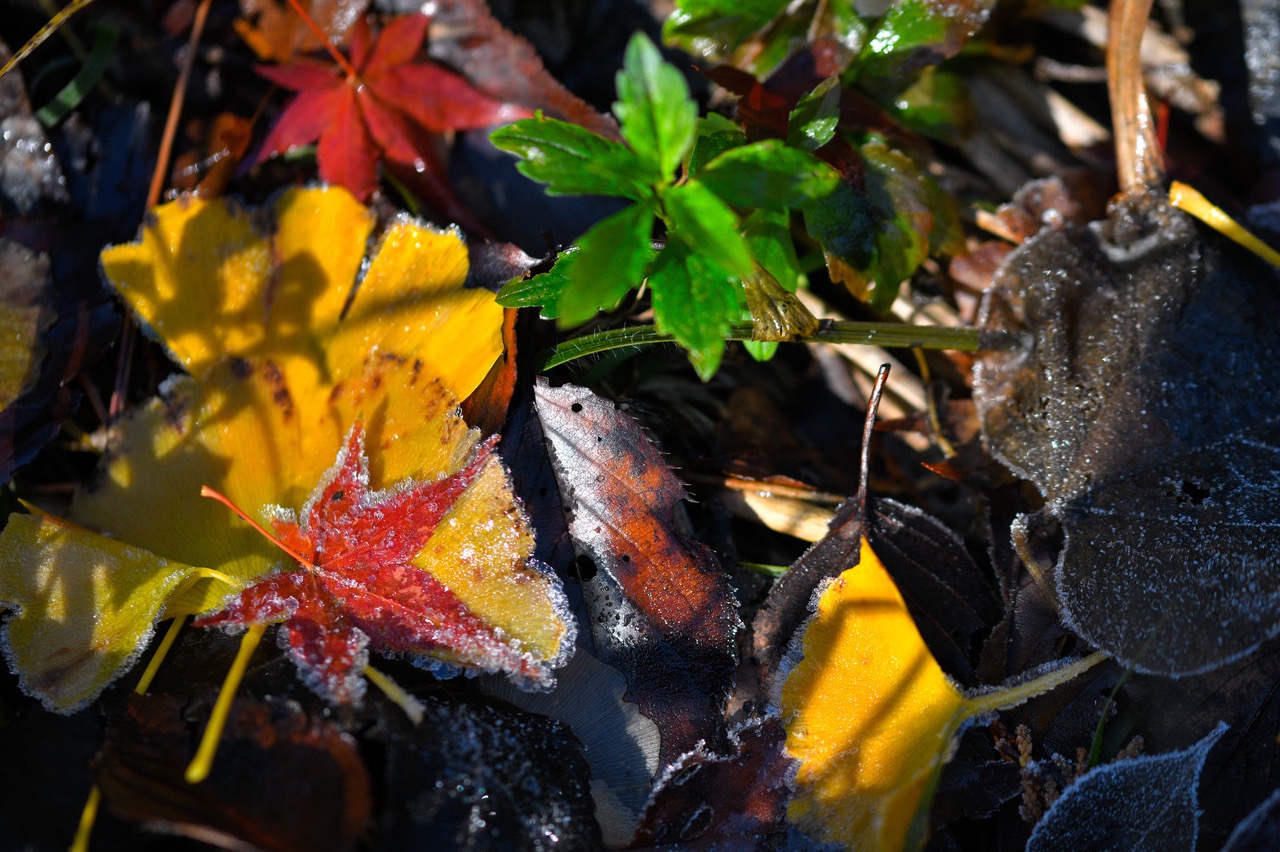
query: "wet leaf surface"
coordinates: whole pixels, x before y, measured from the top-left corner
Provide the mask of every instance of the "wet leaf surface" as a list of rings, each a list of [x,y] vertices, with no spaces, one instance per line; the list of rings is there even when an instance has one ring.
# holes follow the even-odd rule
[[[1276,275],[1260,261],[1197,231],[1188,218],[1151,196],[1124,201],[1107,221],[1087,228],[1045,231],[1014,253],[984,304],[983,325],[1017,334],[1017,349],[982,357],[975,373],[975,394],[991,448],[1010,468],[1034,482],[1046,497],[1046,509],[1020,527],[1025,542],[1056,521],[1065,539],[1051,576],[1067,625],[1086,640],[1145,671],[1185,674],[1204,671],[1237,659],[1280,630],[1280,579],[1271,568],[1278,541],[1272,520],[1280,504],[1273,363],[1280,352]]]
[[[279,541],[298,564],[241,590],[218,611],[199,618],[195,626],[241,628],[254,624],[284,623],[289,650],[303,678],[319,695],[336,704],[358,703],[365,690],[363,675],[370,651],[407,656],[423,666],[447,673],[503,672],[525,688],[546,689],[553,683],[552,669],[563,663],[572,649],[574,628],[556,578],[544,567],[529,561],[529,542],[520,518],[506,537],[495,533],[493,542],[479,542],[455,566],[434,557],[449,548],[433,541],[436,532],[460,525],[452,510],[487,471],[499,470],[489,443],[478,446],[462,470],[432,482],[402,481],[383,491],[370,491],[363,428],[357,422],[333,466],[322,479],[299,514],[272,505],[263,509]]]

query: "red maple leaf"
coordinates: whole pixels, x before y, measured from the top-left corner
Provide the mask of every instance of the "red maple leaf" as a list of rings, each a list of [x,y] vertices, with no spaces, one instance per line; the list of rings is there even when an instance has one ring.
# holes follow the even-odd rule
[[[412,13],[392,19],[372,43],[368,23],[362,18],[351,28],[349,73],[334,65],[304,58],[285,66],[258,66],[257,72],[279,86],[298,92],[265,139],[258,162],[293,147],[318,141],[317,156],[320,178],[346,187],[365,201],[375,188],[377,163],[382,159],[416,173],[433,173],[442,192],[451,200],[439,177],[444,172],[443,133],[504,123],[531,115],[527,109],[492,99],[474,88],[466,79],[430,61],[415,61],[427,33],[430,17]]]
[[[370,491],[361,424],[354,425],[333,467],[323,477],[302,510],[302,523],[287,509],[268,507],[277,543],[297,560],[297,570],[282,570],[240,591],[219,611],[196,620],[196,626],[246,627],[252,624],[284,623],[282,639],[309,687],[336,704],[357,702],[366,690],[363,674],[370,650],[406,656],[448,674],[458,666],[489,672],[504,672],[534,686],[549,683],[550,665],[527,653],[471,611],[453,593],[413,561],[460,495],[473,483],[492,454],[494,439],[480,445],[464,469],[434,482],[407,481],[384,491]]]

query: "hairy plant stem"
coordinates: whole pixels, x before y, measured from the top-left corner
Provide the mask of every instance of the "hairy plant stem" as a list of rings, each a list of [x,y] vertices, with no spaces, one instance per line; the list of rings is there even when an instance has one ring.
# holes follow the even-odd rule
[[[971,329],[904,325],[899,323],[883,323],[822,320],[815,334],[794,342],[859,343],[890,347],[961,350],[967,351],[1004,348],[1010,342],[1006,335]],[[572,339],[561,343],[543,357],[542,369],[549,369],[583,357],[625,347],[675,342],[674,337],[651,326],[632,326],[613,329]],[[753,339],[753,324],[749,322],[733,324],[726,340],[748,341]]]

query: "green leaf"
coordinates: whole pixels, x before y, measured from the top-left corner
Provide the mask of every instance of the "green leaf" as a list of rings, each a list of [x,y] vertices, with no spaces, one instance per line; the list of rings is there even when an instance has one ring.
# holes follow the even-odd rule
[[[639,286],[654,255],[651,240],[654,215],[649,205],[635,204],[599,222],[578,240],[579,250],[569,279],[559,298],[558,306],[561,325],[577,325],[590,319],[599,309],[611,307],[629,291]]]
[[[825,145],[834,137],[839,122],[841,91],[838,77],[830,77],[802,97],[789,115],[788,128],[788,145],[812,152]]]
[[[670,180],[692,145],[694,140],[698,109],[691,97],[684,77],[675,67],[665,62],[660,52],[650,39],[642,33],[636,33],[628,44],[624,58],[624,69],[618,73],[616,83],[619,100],[613,106],[620,123],[622,134],[641,161],[658,173],[657,180],[661,182]]]
[[[808,41],[807,30],[813,16],[812,4],[804,4],[806,14],[786,15],[789,0],[679,0],[676,9],[664,25],[663,36],[665,41],[713,63],[728,62],[759,77],[763,76],[791,53],[795,44]],[[756,40],[746,56],[733,56],[745,43],[754,39],[767,25],[769,34],[762,43]]]
[[[886,12],[855,65],[857,77],[860,84],[881,93],[896,93],[924,67],[937,64],[956,55],[972,38],[985,23],[994,5],[994,0],[956,0],[941,4],[933,0],[897,0]]]
[[[79,105],[104,76],[114,55],[120,29],[109,25],[99,24],[91,53],[74,78],[49,102],[35,112],[36,119],[47,128],[60,121]]]
[[[496,299],[501,306],[509,308],[541,307],[541,316],[546,319],[553,319],[559,316],[558,304],[560,295],[567,286],[574,273],[579,247],[573,246],[561,253],[549,271],[527,278],[519,277],[507,282],[498,293]]]
[[[974,121],[974,107],[967,87],[959,75],[932,67],[924,69],[914,83],[899,94],[894,103],[897,114],[906,125],[931,138],[955,145],[970,134]]]
[[[891,306],[901,283],[911,275],[928,254],[928,236],[934,227],[934,218],[930,205],[929,181],[914,162],[905,155],[879,142],[869,142],[860,148],[866,164],[867,194],[875,211],[876,225],[874,258],[867,271],[876,284],[869,303],[878,310],[885,311]]]
[[[790,226],[791,218],[786,212],[763,210],[756,210],[743,221],[742,233],[756,262],[774,277],[785,290],[795,293],[803,278],[803,272],[796,254]]]
[[[818,241],[826,252],[855,263],[869,255],[873,247],[873,225],[870,205],[865,195],[860,193],[843,180],[829,195],[808,204],[802,208],[806,229],[811,237]]]
[[[712,191],[694,179],[686,183],[663,192],[661,198],[669,230],[731,273],[740,277],[750,275],[755,265],[748,247],[740,232],[738,216]]]
[[[746,135],[740,131],[734,132],[714,132],[698,136],[690,155],[686,170],[688,175],[696,177],[706,165],[727,151],[746,144]]]
[[[723,356],[725,341],[734,320],[741,313],[740,286],[728,272],[701,253],[696,253],[679,240],[671,240],[660,254],[649,275],[655,321],[658,330],[672,335],[681,346],[688,350],[690,362],[701,379],[706,382],[715,374]]]
[[[518,121],[494,131],[489,137],[495,147],[522,157],[517,167],[525,176],[546,185],[549,195],[591,195],[620,196],[637,200],[652,196],[652,174],[636,153],[621,143],[605,139],[577,125],[553,119],[533,118]]]
[[[931,250],[953,249],[961,237],[953,202],[910,157],[874,138],[858,149],[864,164],[865,192],[859,192],[844,182],[828,196],[803,207],[808,232],[822,244],[828,255],[828,269],[833,279],[843,282],[854,295],[867,301],[878,310],[887,310],[896,296],[900,284],[911,275]]]
[[[741,209],[757,208],[780,209],[799,206],[829,194],[841,180],[833,168],[801,150],[787,146],[779,140],[767,140],[729,150],[714,159],[698,174],[698,180],[731,206]]]
[[[764,341],[748,340],[741,343],[752,359],[758,362],[767,362],[775,355],[779,345],[778,341]]]

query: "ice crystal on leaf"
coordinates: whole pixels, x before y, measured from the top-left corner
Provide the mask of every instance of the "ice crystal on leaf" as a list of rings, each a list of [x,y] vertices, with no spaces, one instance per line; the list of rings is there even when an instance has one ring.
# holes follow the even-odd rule
[[[268,504],[301,507],[360,422],[367,454],[367,488],[376,491],[449,478],[473,461],[480,436],[457,415],[458,403],[476,388],[501,352],[502,311],[487,290],[465,287],[469,253],[459,234],[400,217],[389,223],[366,259],[375,217],[344,189],[287,190],[264,217],[222,201],[187,197],[153,210],[138,242],[109,248],[102,256],[102,271],[145,328],[161,340],[184,372],[165,382],[159,396],[120,419],[95,483],[76,492],[67,522],[46,515],[7,525],[0,539],[0,604],[12,610],[4,632],[8,659],[30,691],[54,709],[68,712],[84,705],[132,665],[146,646],[158,619],[208,613],[232,594],[263,580],[281,561],[278,548],[200,493],[206,485],[253,512]],[[417,574],[430,574],[495,634],[549,665],[570,644],[557,580],[529,563],[534,539],[499,461],[492,456],[476,470],[416,559]],[[464,664],[474,656],[438,650],[449,663]]]
[[[520,685],[542,687],[551,685],[550,663],[522,649],[522,644],[471,611],[461,599],[421,566],[432,535],[463,492],[477,480],[487,464],[493,464],[492,441],[480,445],[462,470],[433,482],[406,481],[383,491],[370,490],[361,424],[354,425],[334,466],[326,473],[301,511],[301,521],[289,510],[270,506],[267,511],[279,542],[298,562],[298,569],[276,572],[238,592],[220,611],[197,620],[196,626],[246,627],[251,624],[283,622],[282,640],[309,686],[334,703],[357,702],[366,688],[362,675],[370,650],[419,657],[425,653],[444,663],[471,671],[506,672]],[[571,631],[560,631],[559,649],[572,647]]]

